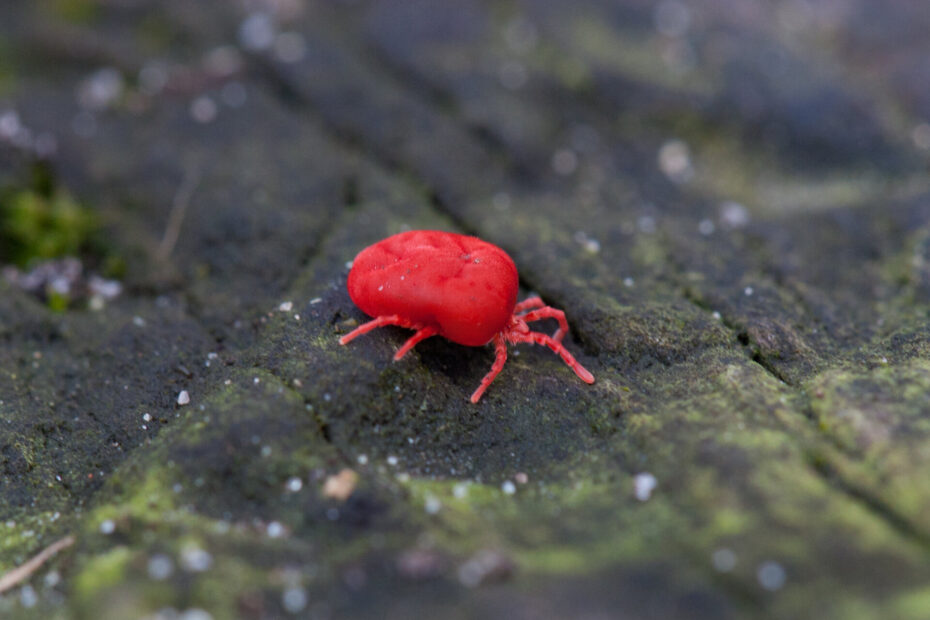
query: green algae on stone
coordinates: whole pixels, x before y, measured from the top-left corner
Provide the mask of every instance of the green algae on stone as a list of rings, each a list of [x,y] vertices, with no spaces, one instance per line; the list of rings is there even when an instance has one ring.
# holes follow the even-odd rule
[[[73,579],[74,592],[79,604],[82,602],[86,605],[90,605],[101,591],[117,586],[124,581],[128,566],[133,554],[130,548],[124,545],[118,545],[106,552],[94,556],[84,563]],[[92,605],[89,609],[95,609]]]
[[[0,575],[22,564],[57,537],[61,535],[62,531],[74,520],[70,515],[63,517],[59,510],[32,514],[21,513],[14,518],[8,518],[0,523]]]
[[[924,620],[930,613],[930,587],[917,588],[902,593],[895,597],[890,606],[894,613],[896,618],[903,620]]]
[[[879,364],[870,369],[836,369],[825,372],[812,379],[807,386],[811,399],[811,411],[824,435],[841,448],[844,454],[835,456],[829,463],[847,483],[883,506],[890,514],[906,523],[925,544],[930,544],[930,499],[923,481],[928,461],[925,447],[930,428],[926,415],[930,402],[930,363],[923,359],[915,358],[899,364]]]
[[[661,500],[646,502],[636,500],[630,476],[615,474],[587,477],[588,469],[580,469],[575,480],[530,480],[526,483],[505,482],[497,485],[465,480],[432,480],[404,475],[402,484],[410,493],[410,502],[424,512],[434,544],[449,554],[462,557],[482,548],[499,548],[513,557],[519,570],[533,573],[580,574],[590,573],[615,564],[619,559],[647,561],[659,557],[662,547],[660,539],[670,533],[667,527],[676,521],[671,507]]]
[[[339,502],[322,492],[324,477],[346,466],[346,461],[323,439],[312,415],[296,392],[262,369],[236,369],[195,407],[188,408],[144,450],[130,456],[110,477],[85,521],[82,566],[94,570],[97,557],[123,556],[122,544],[132,550],[122,579],[117,584],[92,582],[88,576],[81,584],[83,609],[135,616],[166,607],[199,606],[220,617],[232,617],[241,602],[280,592],[287,582],[305,583],[319,597],[337,585],[339,566],[364,561],[371,553],[408,548],[413,542],[412,518],[404,504],[395,502],[406,494],[381,467],[367,467],[367,461],[358,461],[360,479],[349,498]],[[147,573],[146,564],[155,556],[175,567],[171,574],[157,578]],[[286,581],[281,578],[282,570],[292,575]]]
[[[94,0],[41,0],[35,3],[57,18],[69,23],[78,24],[90,24],[99,13],[99,3]]]
[[[31,189],[0,193],[0,261],[12,263],[24,267],[37,260],[48,259],[77,254],[86,249],[97,227],[93,213],[79,204],[64,190],[59,188],[47,192]]]

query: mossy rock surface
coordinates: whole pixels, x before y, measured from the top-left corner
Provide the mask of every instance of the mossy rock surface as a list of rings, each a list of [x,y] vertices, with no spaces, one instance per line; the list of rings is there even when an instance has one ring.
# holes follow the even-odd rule
[[[45,0],[0,7],[0,438],[0,578],[66,535],[75,541],[0,596],[0,616],[14,618],[504,618],[797,619],[930,618],[930,216],[929,17],[918,0],[876,8],[864,0],[817,5],[734,2],[435,2],[271,3],[268,12],[176,0],[142,4]],[[520,269],[521,297],[536,293],[569,316],[568,348],[598,379],[587,386],[545,347],[515,346],[503,371],[476,406],[467,400],[491,365],[494,352],[429,338],[397,363],[390,358],[410,332],[385,327],[340,347],[338,338],[366,319],[345,292],[348,265],[359,249],[409,228],[475,234],[506,249]],[[61,255],[76,256],[91,271],[117,263],[122,293],[102,303],[55,305],[6,276]]]

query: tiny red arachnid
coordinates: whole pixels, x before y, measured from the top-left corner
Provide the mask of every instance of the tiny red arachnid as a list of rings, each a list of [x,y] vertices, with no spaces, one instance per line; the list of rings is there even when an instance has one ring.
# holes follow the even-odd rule
[[[545,305],[539,297],[531,297],[517,304],[518,274],[513,260],[499,247],[471,236],[439,231],[401,232],[365,248],[355,258],[348,276],[347,286],[350,297],[361,310],[374,318],[338,339],[342,345],[378,327],[394,325],[417,330],[395,353],[394,360],[399,360],[420,341],[437,334],[465,346],[481,346],[494,341],[496,357],[492,367],[469,400],[475,404],[502,369],[507,359],[507,343],[530,343],[549,346],[585,383],[594,383],[594,377],[561,345],[568,328],[564,312]],[[556,319],[560,327],[552,336],[531,330],[527,323],[544,319]]]

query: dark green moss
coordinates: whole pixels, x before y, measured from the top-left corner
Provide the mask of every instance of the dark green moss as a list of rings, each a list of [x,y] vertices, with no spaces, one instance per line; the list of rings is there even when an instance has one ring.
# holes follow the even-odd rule
[[[93,216],[66,193],[59,190],[47,196],[32,190],[24,190],[10,193],[0,200],[0,239],[3,261],[25,266],[37,260],[47,259],[76,254],[87,246],[88,237],[94,230]]]
[[[57,186],[47,166],[38,163],[33,166],[31,183],[25,188],[10,188],[0,191],[0,262],[12,263],[22,267],[41,260],[78,255],[90,249],[93,237],[98,231],[99,227],[93,211],[82,205],[63,187]]]

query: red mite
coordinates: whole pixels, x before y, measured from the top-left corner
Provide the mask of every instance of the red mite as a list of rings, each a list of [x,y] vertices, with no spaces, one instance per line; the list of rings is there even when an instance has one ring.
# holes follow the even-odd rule
[[[561,345],[568,328],[564,312],[545,305],[539,297],[531,297],[517,304],[518,274],[514,262],[501,248],[474,237],[439,231],[410,231],[391,236],[362,250],[354,260],[348,278],[347,287],[351,298],[360,309],[375,318],[338,339],[342,345],[378,327],[396,325],[417,331],[395,352],[394,360],[399,360],[420,341],[437,334],[465,346],[481,346],[494,341],[496,357],[491,369],[471,396],[470,401],[475,404],[502,369],[507,359],[507,343],[532,343],[549,346],[585,383],[594,383],[594,377]],[[530,330],[527,323],[550,318],[558,321],[559,327],[553,336]]]

